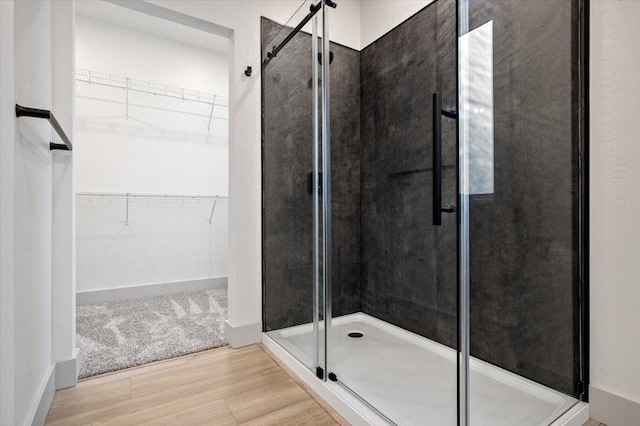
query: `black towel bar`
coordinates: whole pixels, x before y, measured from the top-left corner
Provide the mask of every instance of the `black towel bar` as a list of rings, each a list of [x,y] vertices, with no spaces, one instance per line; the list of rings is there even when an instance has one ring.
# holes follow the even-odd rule
[[[17,117],[30,117],[47,119],[56,132],[64,142],[64,144],[58,144],[51,142],[50,147],[51,150],[65,150],[72,151],[72,146],[71,142],[59,124],[52,112],[48,110],[39,109],[26,107],[16,104],[15,109]]]

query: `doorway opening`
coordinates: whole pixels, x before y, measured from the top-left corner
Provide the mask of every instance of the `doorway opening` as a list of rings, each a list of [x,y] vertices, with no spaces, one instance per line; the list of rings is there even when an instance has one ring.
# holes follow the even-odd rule
[[[75,152],[77,306],[76,321],[77,344],[82,352],[80,377],[86,377],[226,345],[224,323],[227,317],[227,300],[229,93],[229,42],[227,38],[104,1],[76,2]]]

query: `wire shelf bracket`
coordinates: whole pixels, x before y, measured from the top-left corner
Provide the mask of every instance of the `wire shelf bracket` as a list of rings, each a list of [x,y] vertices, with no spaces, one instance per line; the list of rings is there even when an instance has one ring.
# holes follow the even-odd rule
[[[209,224],[211,224],[216,205],[218,200],[217,196],[214,201],[213,205],[209,219]]]
[[[228,120],[229,112],[229,101],[228,97],[216,94],[141,80],[84,69],[77,68],[75,73],[77,97],[121,104],[125,105],[125,116],[128,120],[131,116],[130,106],[140,107],[205,117],[209,119],[208,126],[210,131],[213,118]]]
[[[156,199],[195,199],[199,200],[201,199],[214,200],[209,218],[207,223],[212,224],[213,216],[219,199],[226,199],[229,197],[225,195],[205,195],[195,194],[191,195],[185,194],[173,194],[129,193],[92,192],[78,192],[75,197],[80,198],[125,198],[126,202],[125,213],[125,226],[129,226],[130,201],[135,198]]]

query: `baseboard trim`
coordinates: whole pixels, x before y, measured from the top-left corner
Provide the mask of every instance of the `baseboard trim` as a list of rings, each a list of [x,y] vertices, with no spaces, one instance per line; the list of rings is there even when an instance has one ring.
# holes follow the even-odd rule
[[[40,386],[39,393],[40,397],[36,407],[32,407],[32,417],[27,417],[27,418],[32,418],[31,425],[34,426],[40,426],[44,425],[52,402],[55,394],[55,364],[52,364],[49,368],[47,374],[45,374],[45,378]]]
[[[640,417],[640,403],[625,398],[592,385],[589,388],[589,398],[590,414],[591,418],[607,425],[624,426],[638,426]]]
[[[589,419],[589,404],[582,402],[578,402],[575,406],[570,409],[565,413],[558,419],[551,424],[551,426],[583,426]]]
[[[237,326],[233,325],[227,320],[225,322],[225,336],[229,345],[233,348],[237,348],[261,342],[262,330],[262,324],[261,322],[250,324]]]
[[[55,389],[58,390],[76,386],[80,370],[80,349],[76,348],[73,352],[72,357],[66,360],[58,361],[55,366]]]
[[[76,293],[76,304],[81,305],[94,304],[127,299],[133,299],[157,296],[188,291],[194,291],[227,287],[227,277],[216,277],[203,279],[164,283],[109,289],[79,292]]]

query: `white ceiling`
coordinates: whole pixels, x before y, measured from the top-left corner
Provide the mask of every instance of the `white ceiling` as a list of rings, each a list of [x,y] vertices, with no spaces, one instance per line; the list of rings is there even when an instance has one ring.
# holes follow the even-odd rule
[[[77,15],[88,17],[115,25],[197,47],[225,55],[228,55],[228,39],[203,31],[172,22],[100,0],[86,0],[75,2],[75,6]]]

